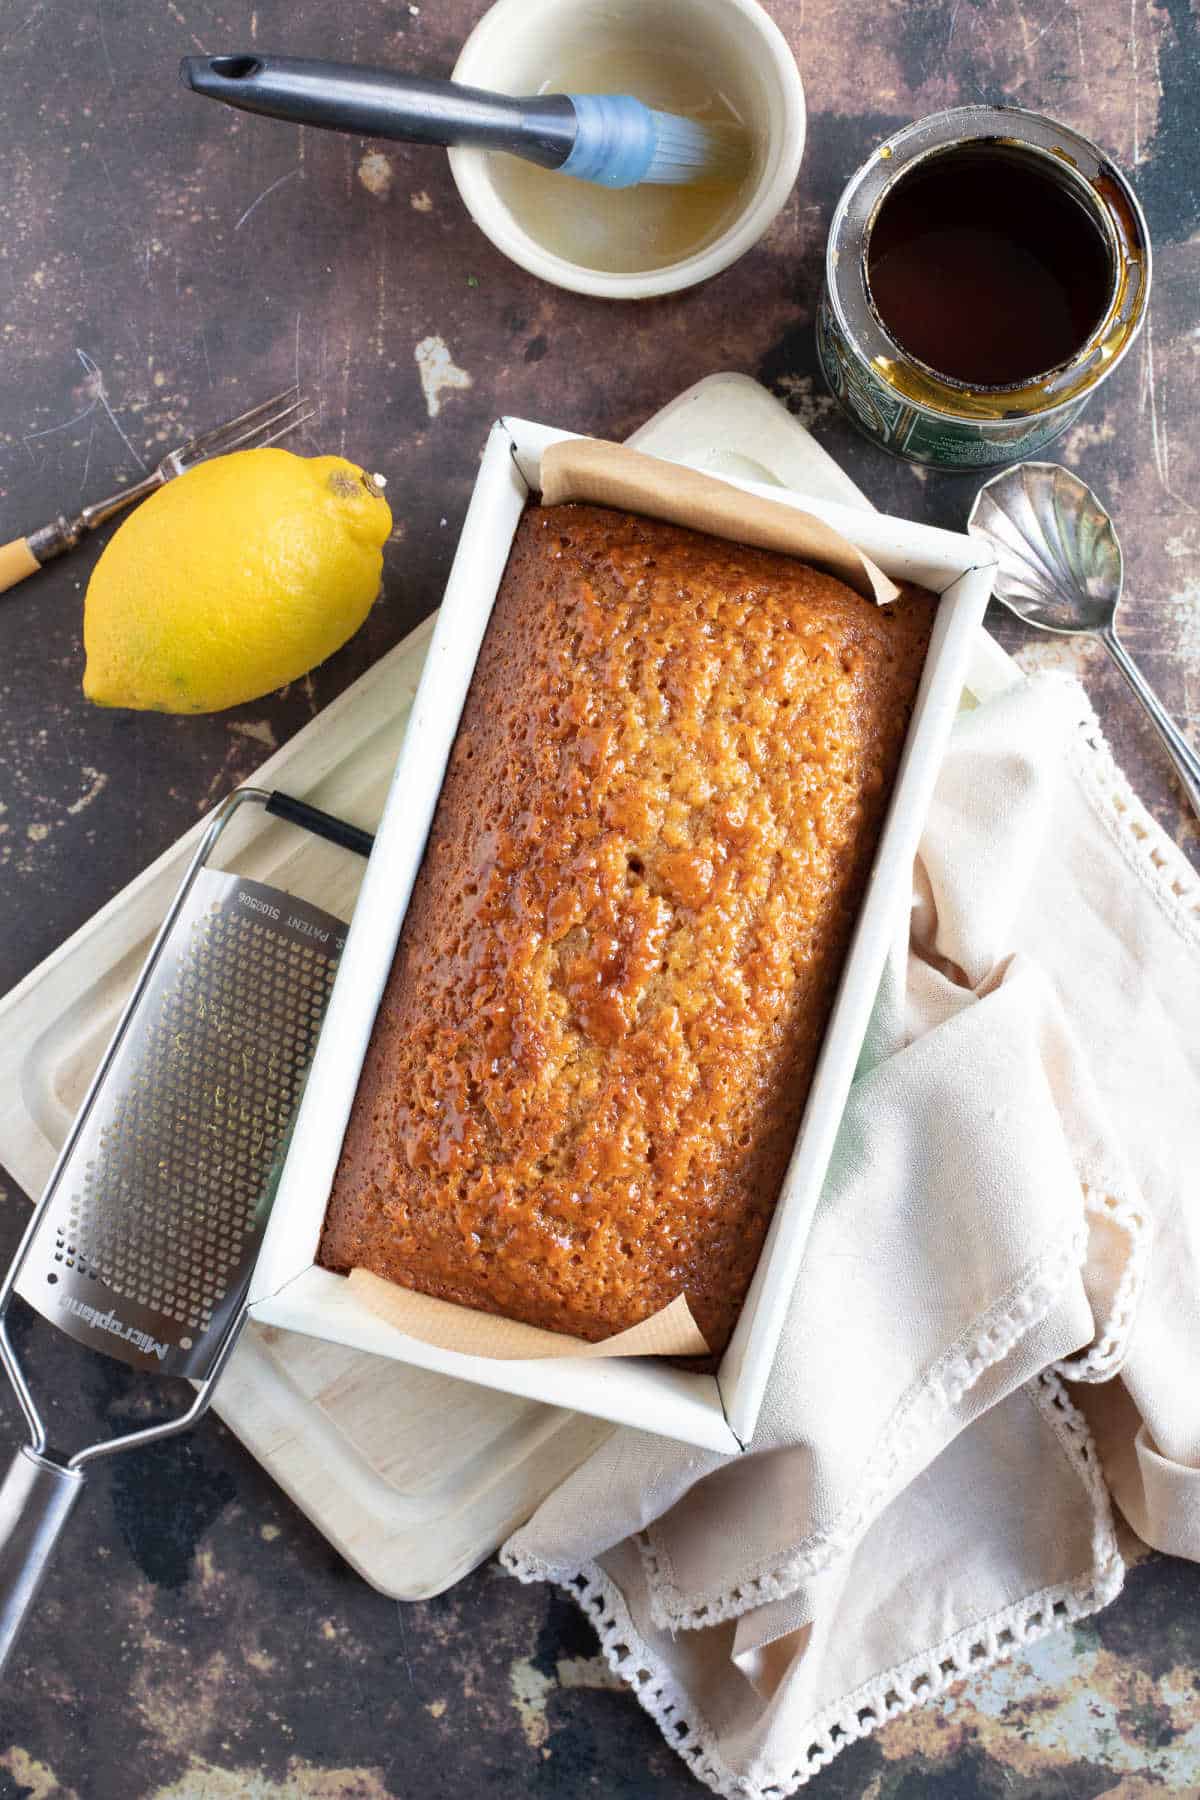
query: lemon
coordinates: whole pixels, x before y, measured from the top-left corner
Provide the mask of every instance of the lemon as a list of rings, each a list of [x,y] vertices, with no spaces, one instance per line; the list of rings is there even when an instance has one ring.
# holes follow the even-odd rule
[[[165,484],[123,522],[98,560],[85,597],[83,693],[98,705],[178,713],[214,712],[246,702],[298,678],[337,650],[363,623],[379,591],[383,545],[391,529],[391,514],[375,480],[339,456],[305,458],[280,448],[261,448],[213,458]]]

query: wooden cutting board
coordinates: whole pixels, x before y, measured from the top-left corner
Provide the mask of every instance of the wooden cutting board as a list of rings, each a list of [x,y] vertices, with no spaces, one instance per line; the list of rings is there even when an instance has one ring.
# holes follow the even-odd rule
[[[217,1392],[216,1411],[291,1497],[365,1580],[394,1598],[419,1599],[440,1592],[482,1561],[613,1428],[604,1423],[296,1334],[250,1325]],[[0,1002],[0,1160],[31,1195],[39,1193],[201,829],[198,824]],[[373,830],[380,813],[433,626],[429,619],[266,762],[255,776]],[[648,422],[629,440],[644,450],[711,471],[774,482],[837,501],[867,504],[855,486],[778,402],[748,377],[721,374],[697,384]],[[245,810],[222,840],[225,864],[350,917],[361,870],[359,860]],[[997,682],[1011,678],[1009,659],[988,639]]]

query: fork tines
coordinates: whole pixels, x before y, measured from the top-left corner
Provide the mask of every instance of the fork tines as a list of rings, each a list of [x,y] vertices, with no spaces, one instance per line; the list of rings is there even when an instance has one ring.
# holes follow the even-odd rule
[[[299,384],[294,384],[279,393],[219,425],[188,440],[176,453],[179,461],[188,463],[243,447],[265,447],[298,428],[315,416],[316,409],[310,406]]]

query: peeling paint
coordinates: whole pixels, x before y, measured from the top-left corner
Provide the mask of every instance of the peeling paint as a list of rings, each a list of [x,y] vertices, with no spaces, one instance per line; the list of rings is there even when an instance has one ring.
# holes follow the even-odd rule
[[[1074,461],[1086,452],[1113,441],[1117,434],[1116,421],[1105,415],[1085,420],[1071,428],[1064,435],[1062,441],[1063,458],[1067,461]]]
[[[232,722],[229,729],[237,735],[261,744],[267,749],[273,751],[278,747],[275,732],[268,720]]]
[[[546,1716],[546,1701],[556,1685],[553,1678],[545,1676],[527,1659],[520,1659],[510,1664],[509,1681],[512,1703],[517,1713],[523,1735],[530,1748],[537,1749],[544,1745],[549,1735],[549,1726]]]
[[[777,376],[774,384],[791,413],[807,430],[836,412],[836,403],[826,389],[823,382],[819,382],[810,374],[784,374]]]
[[[357,176],[360,183],[368,193],[378,200],[385,201],[390,197],[394,177],[391,162],[387,156],[377,150],[364,154],[358,165]]]
[[[163,1749],[182,1754],[189,1752],[197,1737],[206,1735],[226,1712],[233,1687],[226,1653],[217,1650],[201,1665],[181,1663],[165,1644],[155,1639],[146,1648],[157,1646],[158,1653],[145,1656],[132,1686],[132,1699],[151,1735]]]
[[[194,1759],[181,1778],[155,1790],[146,1800],[400,1800],[386,1784],[378,1767],[316,1768],[298,1758],[291,1758],[284,1782],[275,1782],[253,1767],[224,1768]]]
[[[1082,1759],[1099,1762],[1115,1775],[1146,1775],[1177,1796],[1200,1791],[1200,1699],[1191,1670],[1173,1669],[1161,1683],[1095,1642],[1088,1629],[1051,1634],[1019,1659],[998,1666],[957,1687],[947,1704],[917,1711],[889,1725],[876,1741],[890,1762],[925,1753],[943,1760],[973,1747],[1016,1776],[1049,1778],[1051,1770],[1063,1770]]]
[[[108,775],[85,764],[81,769],[81,773],[90,784],[84,793],[73,802],[68,804],[66,810],[69,815],[78,815],[88,808],[104,791],[108,784]]]
[[[457,390],[471,388],[474,379],[468,372],[455,365],[445,341],[439,336],[431,335],[422,339],[415,347],[414,352],[429,418],[436,418],[442,410],[441,395],[444,390]]]
[[[598,1690],[627,1692],[626,1685],[610,1667],[601,1654],[590,1656],[568,1656],[556,1659],[554,1676],[545,1675],[530,1659],[517,1659],[509,1667],[509,1685],[512,1703],[516,1711],[525,1740],[531,1749],[539,1749],[547,1742],[550,1731],[546,1710],[549,1698],[558,1690]]]
[[[1170,618],[1177,645],[1190,665],[1200,664],[1200,575],[1186,579],[1182,586],[1167,594],[1164,603]]]
[[[1047,672],[1064,673],[1082,678],[1087,668],[1105,662],[1107,654],[1101,645],[1090,636],[1069,637],[1031,630],[1015,654],[1020,667],[1028,674]]]
[[[203,1546],[195,1553],[194,1566],[196,1576],[202,1588],[211,1588],[219,1583],[220,1576],[211,1547]]]
[[[32,1757],[27,1750],[14,1746],[0,1755],[0,1767],[9,1774],[22,1791],[23,1800],[78,1800],[77,1791],[62,1784],[49,1765]]]
[[[587,1657],[560,1658],[555,1665],[558,1684],[563,1688],[579,1688],[624,1691],[627,1685],[609,1665],[602,1655]]]

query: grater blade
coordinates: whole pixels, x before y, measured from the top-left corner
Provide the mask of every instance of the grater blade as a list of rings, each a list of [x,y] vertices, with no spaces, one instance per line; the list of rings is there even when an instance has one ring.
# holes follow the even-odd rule
[[[241,876],[200,867],[68,1155],[43,1199],[14,1282],[16,1291],[48,1321],[79,1342],[139,1368],[202,1380],[210,1371],[241,1312],[345,936],[345,924],[319,908]]]

